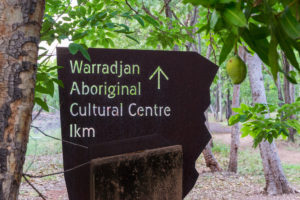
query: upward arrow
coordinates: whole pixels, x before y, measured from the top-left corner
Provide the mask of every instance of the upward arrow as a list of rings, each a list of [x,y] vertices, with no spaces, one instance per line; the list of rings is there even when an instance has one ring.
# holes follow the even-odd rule
[[[160,67],[159,65],[149,78],[150,81],[157,73],[157,77],[158,83],[157,88],[159,91],[160,87],[160,80],[161,76],[160,75],[162,74],[166,80],[170,80],[169,79],[168,77]]]

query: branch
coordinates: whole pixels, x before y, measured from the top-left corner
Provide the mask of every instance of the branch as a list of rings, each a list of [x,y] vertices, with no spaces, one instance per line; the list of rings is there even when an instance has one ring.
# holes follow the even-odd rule
[[[142,3],[142,9],[150,16],[156,20],[159,21],[159,18],[153,15],[149,9],[145,7],[144,3]],[[161,22],[160,21],[160,23],[161,23]]]
[[[88,149],[88,148],[89,147],[85,146],[75,143],[65,140],[51,136],[47,134],[38,127],[32,125],[30,126],[34,128],[44,135],[50,138],[64,142],[69,144],[83,148]]]
[[[197,22],[198,16],[198,7],[196,6],[195,5],[194,10],[193,16],[190,22],[190,26],[194,26]]]
[[[171,10],[172,13],[176,20],[178,20],[180,24],[181,25],[185,27],[186,27],[179,19],[173,10]]]
[[[37,193],[43,200],[46,200],[45,196],[42,196],[44,195],[40,192],[39,191],[26,177],[24,174],[22,175],[24,179]]]
[[[129,8],[137,14],[139,14],[139,12],[132,7],[129,3],[128,0],[125,0],[126,3]]]
[[[41,107],[38,112],[33,118],[31,122],[31,123],[35,120],[37,120],[35,119],[39,116],[43,109],[41,108],[43,107]]]
[[[43,175],[34,175],[23,173],[23,176],[26,176],[32,178],[43,178],[45,177],[57,175],[69,172],[77,169],[86,165],[90,164],[90,161],[87,162],[82,164],[81,164],[69,169],[62,171],[52,173]]]

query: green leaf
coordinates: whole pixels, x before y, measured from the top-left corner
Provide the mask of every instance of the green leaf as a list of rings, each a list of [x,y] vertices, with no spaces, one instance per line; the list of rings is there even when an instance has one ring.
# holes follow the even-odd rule
[[[287,7],[280,18],[280,23],[283,28],[283,29],[292,39],[296,39],[300,38],[300,24],[292,14],[289,8]]]
[[[81,6],[79,8],[79,13],[81,16],[85,16],[86,12],[86,11],[85,7]]]
[[[240,120],[240,115],[238,114],[231,116],[228,121],[229,126],[231,126],[239,122]]]
[[[226,8],[223,13],[225,20],[229,23],[236,26],[242,27],[246,27],[247,25],[247,21],[245,16],[243,12],[237,7],[228,7],[230,8]]]
[[[130,35],[126,35],[126,37],[134,41],[139,44],[140,42],[135,38]]]
[[[276,83],[277,77],[277,76],[279,69],[278,58],[279,58],[277,50],[277,47],[278,43],[274,35],[272,35],[270,43],[270,46],[268,56],[270,66],[272,75]]]
[[[232,3],[233,1],[233,3],[237,1],[235,0],[219,0],[218,3],[225,4]]]
[[[105,26],[111,29],[113,29],[115,26],[115,24],[110,22],[106,23],[105,22]]]
[[[216,1],[214,0],[183,0],[183,3],[188,4],[186,3],[190,3],[195,6],[201,5],[205,7],[213,7],[215,5]]]
[[[213,30],[214,29],[217,23],[219,18],[220,18],[220,14],[219,13],[217,10],[214,10],[211,17],[210,22],[210,26]]]
[[[69,50],[72,55],[75,55],[79,50],[83,56],[90,62],[91,62],[91,59],[89,54],[87,50],[83,45],[74,43],[71,43],[69,46]]]
[[[52,88],[41,86],[43,85],[37,84],[35,88],[35,91],[39,93],[46,94],[52,95],[50,94],[52,94],[51,89]]]
[[[269,49],[269,43],[267,39],[256,40],[251,34],[248,29],[244,29],[241,31],[241,35],[244,40],[249,46],[252,50],[254,50],[261,59],[266,65],[269,65],[268,55]]]
[[[89,54],[87,50],[88,49],[86,49],[82,46],[80,44],[80,46],[79,50],[84,57],[90,62],[91,62],[91,59]]]
[[[88,31],[84,31],[84,32],[75,33],[72,37],[73,42],[74,41],[82,38],[86,36],[86,34],[87,36],[89,32]]]
[[[46,102],[41,99],[42,98],[36,97],[34,98],[34,102],[38,104],[40,106],[41,106],[42,109],[48,112],[49,112],[49,108]]]
[[[260,27],[253,23],[249,23],[249,31],[252,37],[256,39],[257,40],[266,38],[270,35],[270,31],[269,31],[268,27],[264,26],[260,26]]]
[[[71,21],[71,18],[67,17],[66,17],[61,18],[65,21]]]
[[[79,51],[80,45],[75,43],[71,43],[70,45],[69,43],[69,52],[73,55],[74,55]]]
[[[160,25],[159,24],[156,20],[151,17],[147,15],[142,16],[143,19],[149,23],[156,27]]]
[[[64,67],[62,66],[54,66],[52,67],[48,67],[46,70],[46,72],[49,72],[55,70],[61,69]]]
[[[300,71],[299,63],[298,62],[294,53],[292,46],[289,42],[289,39],[285,33],[280,25],[281,24],[277,24],[275,28],[275,32],[276,38],[278,41],[280,45],[280,46],[284,52],[291,64],[299,71]]]
[[[219,65],[220,65],[225,61],[227,57],[230,53],[232,50],[234,46],[237,41],[236,36],[232,33],[230,33],[226,39],[225,38],[224,44],[221,51],[219,59]]]
[[[143,20],[140,16],[140,15],[137,14],[132,17],[135,18],[141,25],[142,26],[144,27],[145,25]]]
[[[56,79],[51,79],[56,83],[61,87],[64,88],[64,85],[62,81],[58,79],[54,78]]]

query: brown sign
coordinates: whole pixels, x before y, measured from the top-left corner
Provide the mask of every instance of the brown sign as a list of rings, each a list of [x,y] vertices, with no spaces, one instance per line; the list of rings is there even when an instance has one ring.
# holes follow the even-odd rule
[[[74,55],[70,54],[67,48],[57,48],[57,64],[64,67],[58,71],[59,79],[63,81],[65,87],[60,89],[60,95],[62,136],[63,140],[78,144],[63,143],[63,150],[64,168],[67,170],[96,158],[179,144],[183,149],[183,190],[184,196],[191,190],[197,180],[198,174],[195,168],[195,162],[211,137],[205,126],[204,112],[210,103],[209,89],[218,67],[198,54],[193,52],[156,51],[138,50],[88,49],[92,62],[87,61],[80,53]],[[90,170],[88,164],[64,174],[70,200],[81,200],[90,198],[90,189],[89,182]]]

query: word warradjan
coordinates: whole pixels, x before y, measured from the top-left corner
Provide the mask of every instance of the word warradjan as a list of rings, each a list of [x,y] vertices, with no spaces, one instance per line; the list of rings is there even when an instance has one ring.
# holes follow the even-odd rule
[[[85,63],[81,60],[79,65],[78,59],[74,61],[70,60],[70,62],[71,70],[72,74],[100,74],[107,75],[111,74],[116,76],[120,78],[124,75],[139,75],[140,73],[140,66],[136,64],[131,64],[133,65],[127,64],[123,64],[123,61],[117,61],[117,60],[112,64],[101,64],[95,63],[93,64]]]

